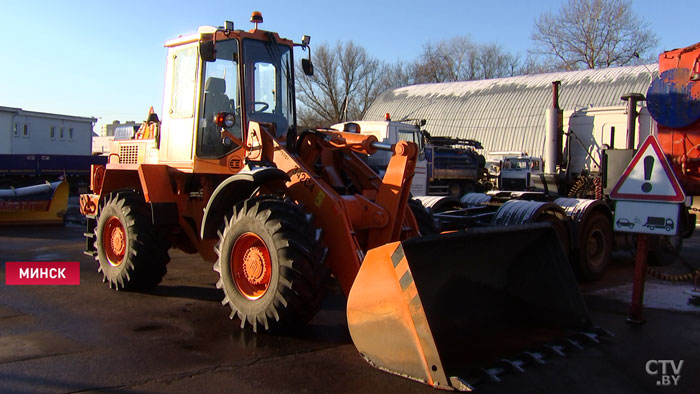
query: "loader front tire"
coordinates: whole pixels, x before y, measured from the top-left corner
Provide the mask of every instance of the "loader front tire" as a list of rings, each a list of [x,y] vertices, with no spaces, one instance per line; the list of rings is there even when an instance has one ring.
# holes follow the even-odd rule
[[[168,254],[169,244],[164,234],[154,229],[146,213],[145,201],[135,192],[126,191],[109,194],[106,198],[100,210],[95,231],[95,248],[97,252],[96,259],[99,263],[99,271],[103,273],[103,280],[109,283],[110,288],[132,290],[145,290],[153,287],[159,283],[167,271],[166,266],[170,259]]]
[[[328,271],[323,262],[325,251],[320,239],[321,235],[310,222],[310,218],[294,203],[269,196],[251,198],[237,205],[219,233],[219,241],[216,250],[219,257],[213,268],[221,276],[216,286],[224,291],[223,304],[228,304],[231,309],[230,318],[238,317],[241,322],[241,328],[249,327],[255,332],[297,328],[312,318],[319,308]]]

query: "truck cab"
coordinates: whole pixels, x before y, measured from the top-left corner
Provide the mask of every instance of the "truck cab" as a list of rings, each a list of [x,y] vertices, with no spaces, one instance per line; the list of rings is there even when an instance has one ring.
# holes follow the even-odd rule
[[[499,180],[499,189],[509,191],[529,191],[534,190],[533,177],[539,177],[543,172],[543,160],[540,158],[520,155],[518,156],[507,156],[501,161]]]
[[[390,121],[388,115],[386,121],[367,121],[349,122],[333,125],[332,128],[341,131],[352,131],[367,135],[373,135],[381,142],[388,144],[394,144],[400,141],[410,141],[416,143],[419,148],[419,154],[415,172],[412,181],[411,193],[415,196],[436,195],[448,195],[459,198],[464,194],[481,188],[484,182],[486,173],[484,169],[485,159],[475,149],[484,149],[478,141],[458,138],[432,136],[420,128],[425,125],[425,121]],[[390,155],[378,153],[367,158],[368,164],[374,169],[380,173],[385,169],[390,159]]]
[[[408,141],[416,143],[419,149],[419,153],[414,176],[412,180],[411,193],[417,196],[428,195],[428,164],[425,153],[425,143],[422,132],[419,125],[414,123],[387,120],[385,121],[372,121],[350,122],[335,124],[330,128],[340,131],[358,131],[362,134],[375,136],[380,142],[388,144],[394,144],[400,141]],[[391,152],[378,152],[367,157],[367,164],[382,177],[391,157]]]

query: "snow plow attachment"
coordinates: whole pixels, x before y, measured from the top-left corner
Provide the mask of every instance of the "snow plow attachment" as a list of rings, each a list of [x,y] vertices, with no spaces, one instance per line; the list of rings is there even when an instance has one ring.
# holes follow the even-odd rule
[[[485,228],[416,238],[384,245],[368,251],[348,297],[347,312],[349,329],[355,345],[363,357],[375,367],[443,389],[470,390],[470,378],[488,365],[505,361],[534,347],[550,344],[591,326],[590,318],[554,229],[547,223],[519,226]]]

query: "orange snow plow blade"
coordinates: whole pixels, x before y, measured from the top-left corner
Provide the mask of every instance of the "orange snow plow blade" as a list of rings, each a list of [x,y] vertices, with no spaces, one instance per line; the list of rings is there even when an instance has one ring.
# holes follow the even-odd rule
[[[547,224],[477,229],[447,234],[414,238],[404,241],[391,243],[368,251],[348,297],[347,312],[348,324],[353,341],[362,356],[371,364],[380,369],[445,389],[470,390],[469,378],[489,364],[499,362],[537,346],[541,346],[591,326],[589,316],[566,258],[553,228]]]

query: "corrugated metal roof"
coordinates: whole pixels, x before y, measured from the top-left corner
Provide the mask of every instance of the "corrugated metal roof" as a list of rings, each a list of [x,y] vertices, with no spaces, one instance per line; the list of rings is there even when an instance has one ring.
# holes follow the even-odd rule
[[[562,109],[574,111],[583,108],[614,106],[623,104],[620,98],[625,93],[646,93],[651,80],[650,71],[655,77],[658,73],[658,65],[619,67],[597,70],[551,73],[486,80],[415,85],[390,90],[380,95],[368,110],[363,120],[383,120],[386,113],[390,113],[393,120],[412,119],[426,119],[425,129],[433,135],[474,139],[482,142],[486,154],[490,151],[525,151],[534,156],[541,156],[544,150],[546,111],[552,105],[552,81],[561,81],[559,105]]]

